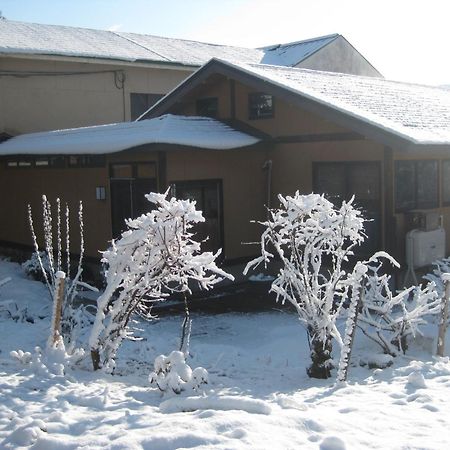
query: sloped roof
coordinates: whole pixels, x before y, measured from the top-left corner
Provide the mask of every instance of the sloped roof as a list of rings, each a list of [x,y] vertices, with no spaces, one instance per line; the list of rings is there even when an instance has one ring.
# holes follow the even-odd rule
[[[158,102],[141,117],[150,117],[165,112],[168,106],[174,103],[179,95],[183,95],[194,85],[214,73],[221,73],[230,77],[240,78],[242,82],[255,84],[259,82],[258,88],[270,92],[277,88],[277,95],[281,95],[286,101],[295,102],[300,106],[323,115],[328,119],[352,128],[361,135],[374,130],[381,130],[383,134],[396,137],[400,140],[415,144],[450,145],[450,90],[430,86],[391,81],[386,79],[287,67],[257,64],[240,64],[214,59],[194,73]]]
[[[114,153],[145,144],[171,144],[219,150],[238,148],[256,144],[260,139],[234,129],[212,118],[177,116],[168,114],[157,118],[135,122],[129,122],[63,130],[25,134],[14,137],[0,144],[0,156],[7,155],[95,154],[103,154]]]
[[[319,50],[333,41],[340,36],[338,33],[325,36],[290,43],[274,45],[262,48],[265,53],[260,63],[287,66],[295,66]]]
[[[236,61],[259,62],[264,54],[263,50],[210,44],[187,40],[166,38],[154,36],[54,25],[49,25],[19,22],[4,19],[0,19],[0,53],[68,56],[109,59],[135,62],[140,61],[162,63],[173,63],[195,66],[200,66],[213,57]]]

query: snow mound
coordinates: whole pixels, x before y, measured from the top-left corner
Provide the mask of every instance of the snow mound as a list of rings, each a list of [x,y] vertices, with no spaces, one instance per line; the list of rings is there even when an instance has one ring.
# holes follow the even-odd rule
[[[210,396],[204,397],[196,396],[194,397],[188,397],[180,398],[178,397],[172,398],[161,403],[160,408],[161,412],[165,413],[188,412],[207,409],[227,411],[228,410],[238,410],[245,411],[252,414],[261,414],[268,415],[272,412],[271,408],[265,401],[242,397],[222,396]]]

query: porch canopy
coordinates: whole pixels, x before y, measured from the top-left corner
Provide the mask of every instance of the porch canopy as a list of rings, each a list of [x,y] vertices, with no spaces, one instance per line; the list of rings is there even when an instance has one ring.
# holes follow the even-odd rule
[[[249,146],[260,142],[258,138],[236,130],[220,121],[208,117],[180,116],[167,114],[160,117],[134,122],[127,122],[96,126],[26,134],[14,137],[0,144],[0,155],[20,155],[105,154],[119,152],[130,148],[147,144],[167,144],[180,145],[208,149],[223,150]]]

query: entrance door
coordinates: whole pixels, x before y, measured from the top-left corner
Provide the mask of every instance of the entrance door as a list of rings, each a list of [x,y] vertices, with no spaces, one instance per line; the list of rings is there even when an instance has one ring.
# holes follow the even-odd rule
[[[151,205],[145,197],[145,194],[156,191],[157,187],[156,171],[156,167],[155,163],[117,163],[111,165],[110,170],[111,203],[112,225],[112,233],[114,238],[119,237],[121,232],[125,230],[125,219],[137,217],[151,209]]]
[[[222,184],[221,180],[203,180],[199,181],[189,181],[177,182],[173,184],[174,192],[173,193],[178,199],[195,200],[197,209],[202,211],[205,218],[205,222],[197,224],[194,230],[196,234],[196,240],[201,241],[207,239],[202,245],[202,250],[214,252],[223,247],[223,220],[222,197]]]
[[[328,163],[314,163],[314,180],[313,184],[314,192],[321,194],[325,194],[329,200],[338,205],[344,200],[349,200],[354,194],[355,198],[355,205],[362,210],[364,218],[367,219],[364,225],[367,237],[363,245],[356,249],[357,253],[364,254],[371,254],[381,248],[381,183],[380,164],[377,162],[336,162]]]

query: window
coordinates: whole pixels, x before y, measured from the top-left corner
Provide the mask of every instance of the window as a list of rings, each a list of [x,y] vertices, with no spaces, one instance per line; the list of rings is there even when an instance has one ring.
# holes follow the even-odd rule
[[[251,93],[248,100],[249,108],[249,119],[257,119],[272,118],[274,115],[274,104],[273,97],[270,95],[262,93]]]
[[[69,163],[69,167],[104,167],[106,163],[105,156],[103,155],[72,155],[68,157]]]
[[[356,250],[361,254],[371,254],[380,248],[381,238],[381,170],[379,162],[368,162],[322,162],[313,164],[313,189],[315,193],[323,194],[337,206],[340,206],[343,200],[348,200],[355,196],[355,205],[362,210],[364,218],[370,219],[364,223],[367,240]]]
[[[218,97],[211,97],[209,98],[204,98],[196,100],[196,114],[199,116],[217,118],[218,114]]]
[[[54,167],[61,168],[65,167],[65,156],[42,156],[30,157],[22,156],[20,157],[11,157],[6,160],[6,168],[31,168],[33,167],[40,168]]]
[[[428,209],[438,207],[438,161],[434,160],[420,160],[416,161],[406,160],[404,161],[395,161],[395,207],[397,212],[406,211],[414,209]]]
[[[444,205],[449,206],[450,204],[450,160],[445,160],[443,161],[442,162],[442,200]]]
[[[130,104],[131,120],[133,121],[140,117],[144,113],[152,106],[161,98],[163,97],[163,94],[134,93],[130,93]]]

